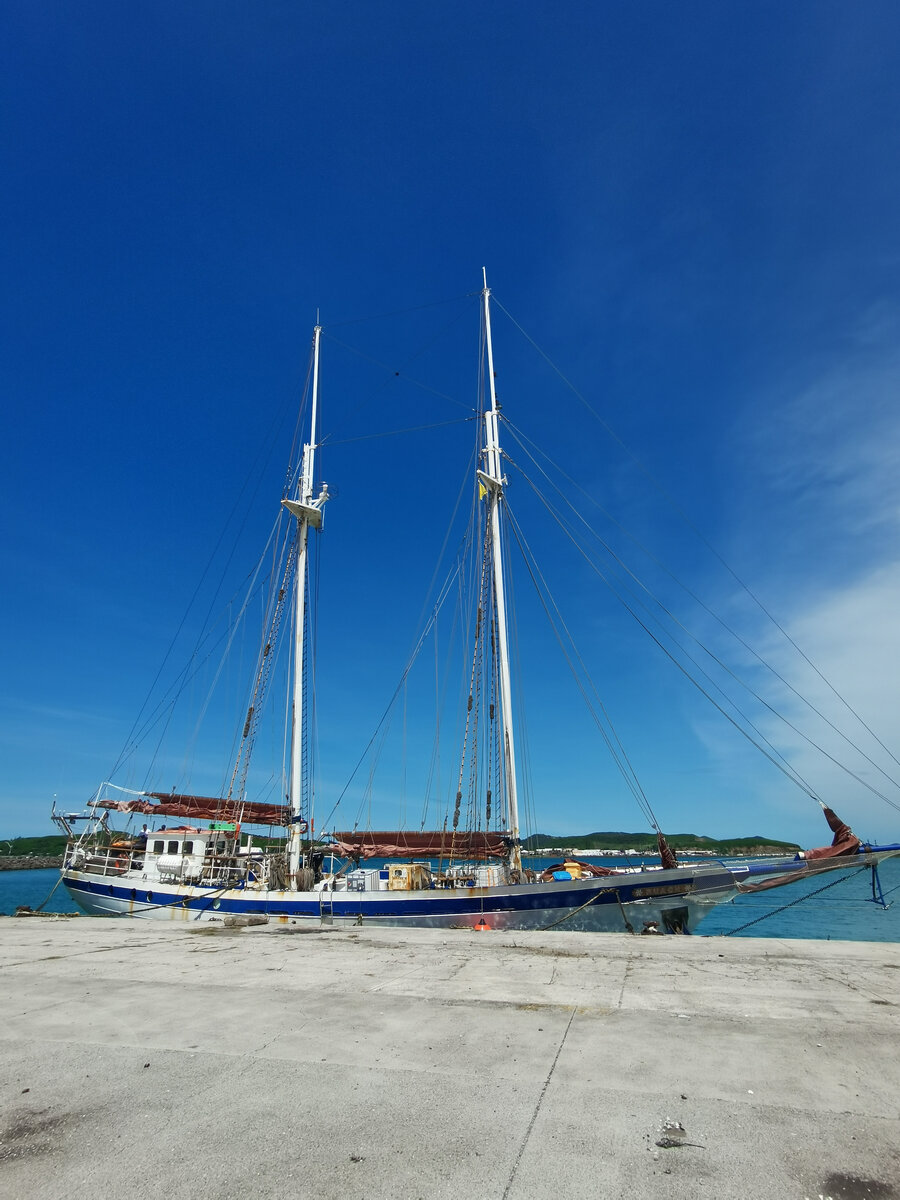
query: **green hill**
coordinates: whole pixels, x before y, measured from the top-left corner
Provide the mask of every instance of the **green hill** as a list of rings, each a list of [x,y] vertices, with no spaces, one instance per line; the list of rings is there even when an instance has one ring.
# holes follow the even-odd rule
[[[611,851],[633,849],[643,852],[657,853],[656,834],[627,832],[596,832],[583,835],[557,835],[535,834],[524,840],[523,849],[535,851],[547,848],[565,848],[575,850],[599,849]],[[666,834],[666,840],[673,850],[704,851],[722,854],[762,852],[771,849],[779,851],[797,851],[798,845],[756,835],[723,839],[715,839],[700,835],[686,833],[682,834]]]
[[[632,849],[645,853],[657,853],[656,835],[644,832],[595,832],[582,835],[556,835],[534,834],[523,841],[523,849],[533,851],[549,848],[562,848],[581,851],[589,849],[620,851]],[[764,852],[768,850],[783,851],[795,851],[800,848],[795,844],[756,835],[717,840],[705,836],[688,833],[665,835],[672,850],[695,850],[723,854]],[[20,837],[0,842],[0,857],[58,856],[64,853],[66,838],[62,835],[48,835],[37,837]]]
[[[0,841],[0,857],[53,856],[61,856],[64,852],[67,840],[63,834],[53,834],[36,837],[21,837]]]

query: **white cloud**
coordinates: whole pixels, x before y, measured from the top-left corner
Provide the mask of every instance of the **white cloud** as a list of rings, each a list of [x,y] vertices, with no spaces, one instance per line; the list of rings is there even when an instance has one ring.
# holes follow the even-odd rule
[[[797,516],[828,530],[836,540],[836,551],[847,537],[896,535],[900,519],[900,388],[900,320],[896,313],[879,304],[862,317],[847,344],[791,397],[778,399],[767,414],[764,428],[757,436],[757,468],[766,475],[775,492],[794,502]]]
[[[788,400],[774,403],[755,439],[751,469],[759,484],[755,513],[745,513],[745,533],[759,554],[768,541],[772,565],[755,569],[757,592],[812,663],[894,755],[900,756],[900,621],[896,620],[900,587],[900,365],[897,311],[874,305],[836,356]],[[748,638],[775,670],[848,736],[851,746],[779,681],[752,667],[763,695],[794,725],[867,782],[900,805],[900,785],[891,784],[861,752],[899,781],[900,767],[781,634],[758,613],[756,638]],[[756,722],[825,801],[832,804],[862,834],[900,840],[900,815],[769,713],[762,711]],[[763,801],[776,805],[787,790],[774,779],[763,785]]]
[[[866,783],[900,806],[900,787],[884,776],[900,781],[900,767],[890,755],[900,755],[896,732],[900,726],[900,675],[891,666],[900,660],[900,626],[896,619],[897,597],[900,593],[900,563],[891,563],[825,595],[790,621],[790,634],[822,675],[817,674],[784,639],[772,635],[764,655],[804,698],[847,736],[843,738],[783,684],[774,689],[774,706],[797,728]],[[871,822],[875,830],[889,830],[893,840],[900,836],[900,814],[784,724],[769,716],[763,725],[768,736],[782,748],[790,762],[824,800],[840,811],[846,802],[845,818],[865,831],[861,822]]]

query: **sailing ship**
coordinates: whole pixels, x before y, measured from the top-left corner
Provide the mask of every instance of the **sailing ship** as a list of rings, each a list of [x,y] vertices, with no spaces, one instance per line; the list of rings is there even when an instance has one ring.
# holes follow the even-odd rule
[[[69,838],[61,878],[77,905],[88,914],[189,922],[245,917],[271,921],[465,928],[689,933],[712,907],[744,891],[781,886],[821,872],[872,867],[900,847],[864,845],[829,808],[824,810],[835,837],[829,847],[752,861],[677,861],[651,809],[647,810],[657,838],[659,863],[611,868],[571,856],[538,873],[523,860],[516,733],[513,717],[509,618],[504,556],[505,478],[491,334],[491,293],[485,276],[480,302],[483,395],[479,405],[479,455],[472,482],[481,531],[474,543],[477,562],[476,614],[458,785],[453,806],[438,829],[330,830],[316,838],[310,826],[308,577],[310,542],[321,534],[329,486],[316,483],[321,325],[313,334],[308,438],[282,501],[283,572],[270,602],[250,700],[226,795],[216,797],[127,789],[104,783],[81,814],[53,811],[53,819]],[[285,804],[250,798],[246,781],[277,638],[286,625],[292,632],[292,683],[288,706],[290,752]],[[116,830],[110,823],[123,817],[144,822],[138,835]],[[463,821],[464,773],[472,783]]]

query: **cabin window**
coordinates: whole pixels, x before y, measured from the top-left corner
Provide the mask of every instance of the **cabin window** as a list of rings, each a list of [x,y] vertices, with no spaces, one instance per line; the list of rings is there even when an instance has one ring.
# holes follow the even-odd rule
[[[167,851],[168,854],[177,854],[179,850],[179,845],[178,841],[173,840],[168,842]]]
[[[194,852],[194,843],[191,841],[186,841],[183,848],[183,853],[188,856]]]
[[[153,853],[158,854],[164,853],[164,841],[160,840],[155,840],[152,847]]]

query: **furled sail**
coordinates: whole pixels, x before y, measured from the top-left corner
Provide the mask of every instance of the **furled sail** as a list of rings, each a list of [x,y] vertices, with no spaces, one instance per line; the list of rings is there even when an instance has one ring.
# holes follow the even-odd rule
[[[420,857],[453,858],[469,857],[473,858],[504,857],[508,854],[508,841],[499,834],[486,832],[416,831],[360,831],[336,832],[331,835],[332,852],[353,858],[379,857],[388,858],[416,856]]]
[[[216,820],[239,823],[272,826],[284,826],[290,822],[290,809],[284,806],[222,798],[172,793],[149,793],[139,798],[126,800],[115,800],[105,799],[93,802],[92,806],[120,812],[140,813],[151,816],[173,816],[196,820]]]
[[[831,845],[812,849],[801,852],[800,857],[810,860],[837,857],[856,853],[861,844],[859,839],[852,831],[849,826],[836,815],[833,810],[823,805],[823,813],[829,825],[835,836]]]
[[[815,863],[819,861],[856,854],[861,846],[860,840],[833,810],[822,804],[823,813],[835,836],[831,845],[798,852],[796,859],[802,866],[795,872],[770,879],[747,883],[738,882],[738,890],[743,893],[748,892],[759,892],[794,882],[809,875],[810,870],[827,870],[827,864],[817,869]],[[809,861],[814,864],[811,868],[806,865]]]

